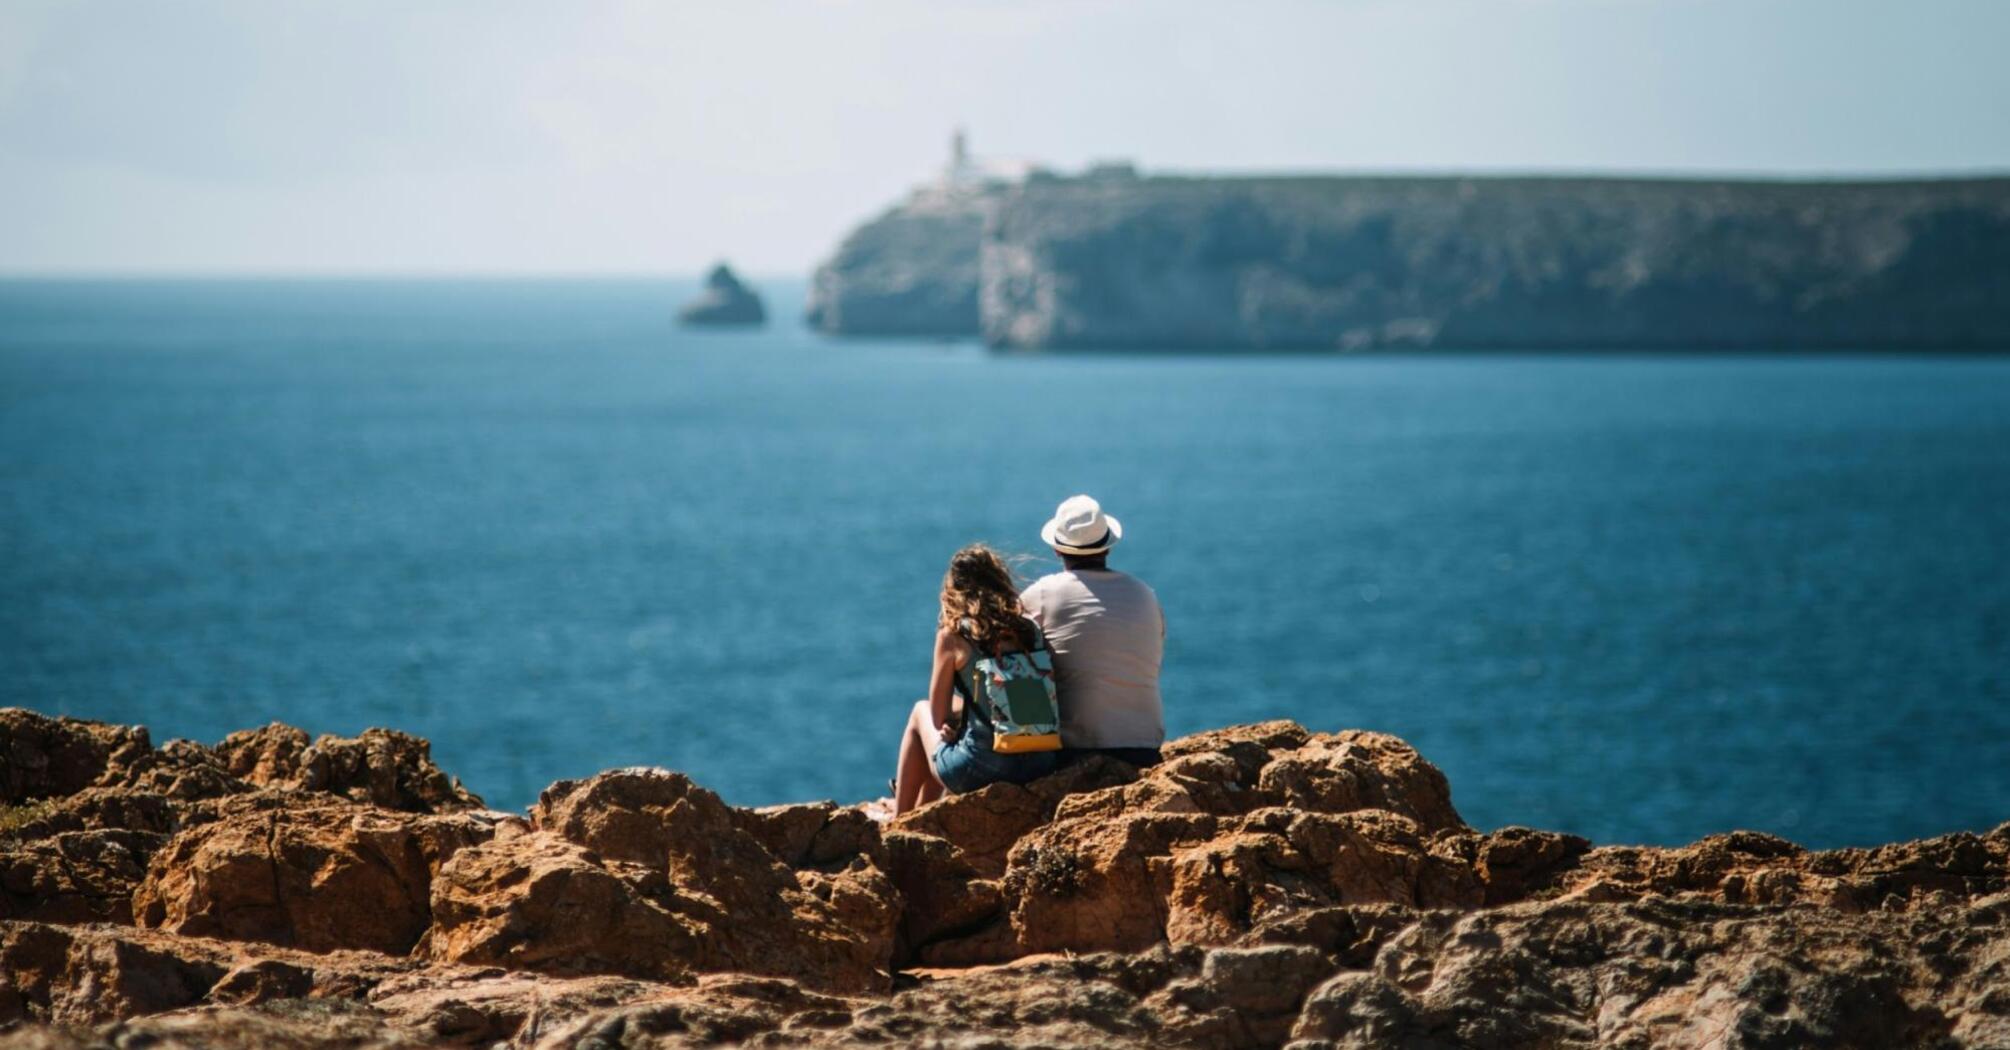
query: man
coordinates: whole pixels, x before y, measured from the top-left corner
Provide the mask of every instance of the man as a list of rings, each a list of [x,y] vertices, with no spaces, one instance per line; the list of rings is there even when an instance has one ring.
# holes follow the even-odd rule
[[[1166,625],[1154,591],[1140,580],[1107,567],[1107,552],[1122,536],[1121,524],[1088,495],[1076,495],[1062,502],[1040,536],[1060,556],[1064,570],[1036,580],[1021,595],[1027,613],[1042,626],[1052,650],[1064,748],[1073,754],[1102,753],[1142,768],[1158,763],[1165,733],[1159,683]]]

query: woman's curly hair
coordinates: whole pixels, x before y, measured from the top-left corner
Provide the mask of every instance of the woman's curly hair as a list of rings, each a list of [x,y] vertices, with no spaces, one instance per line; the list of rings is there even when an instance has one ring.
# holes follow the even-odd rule
[[[939,627],[957,632],[983,650],[994,650],[1008,640],[1024,648],[1030,644],[1032,631],[1019,597],[1017,579],[1002,557],[985,544],[973,544],[955,552],[943,579]]]

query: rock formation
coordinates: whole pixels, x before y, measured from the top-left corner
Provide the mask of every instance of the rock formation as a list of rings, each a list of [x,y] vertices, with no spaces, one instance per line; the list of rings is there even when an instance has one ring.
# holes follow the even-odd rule
[[[762,300],[756,292],[741,281],[725,263],[718,263],[707,275],[703,291],[681,307],[678,317],[682,324],[694,326],[755,326],[765,323],[766,315]]]
[[[996,206],[997,189],[973,189],[956,194],[924,193],[862,225],[845,238],[832,258],[815,271],[810,288],[806,320],[830,334],[914,337],[969,338],[979,334],[980,263],[986,216]]]
[[[1040,177],[951,196],[925,192],[857,229],[816,274],[811,321],[838,334],[979,336],[995,347],[1166,350],[1362,349],[1386,347],[1589,349],[2004,349],[2010,339],[2010,178],[1878,182],[1474,177]]]
[[[1733,831],[1683,848],[1613,847],[1520,827],[1480,833],[1460,819],[1444,776],[1401,740],[1367,731],[1315,734],[1286,721],[1234,727],[1172,741],[1164,764],[1143,772],[1100,758],[1032,783],[953,796],[884,825],[834,802],[739,809],[675,772],[634,768],[552,785],[524,816],[492,812],[432,765],[424,741],[387,731],[316,740],[283,725],[233,735],[213,748],[178,740],[154,749],[145,730],[2,709],[0,722],[0,1047],[173,1046],[480,1046],[595,1047],[943,1045],[1281,1047],[2010,1046],[2010,826],[1870,849],[1810,851],[1771,836]]]

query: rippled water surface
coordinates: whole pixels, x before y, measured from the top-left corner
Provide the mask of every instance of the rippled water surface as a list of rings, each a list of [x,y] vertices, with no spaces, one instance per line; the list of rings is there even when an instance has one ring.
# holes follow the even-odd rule
[[[895,731],[925,681],[935,587],[949,551],[974,538],[1037,554],[1036,528],[1060,497],[1089,490],[1128,523],[1117,561],[1157,587],[1171,619],[1165,686],[1172,732],[1271,717],[1400,733],[1444,769],[1470,822],[1563,828],[1606,841],[1672,842],[1743,826],[1826,846],[1986,828],[2010,817],[2010,359],[1858,357],[997,357],[966,345],[822,340],[789,323],[753,334],[679,332],[668,318],[689,284],[658,282],[125,282],[0,282],[0,702],[122,721],[204,741],[272,718],[335,733],[387,724],[432,738],[436,758],[499,807],[522,807],[550,780],[638,762],[686,769],[739,804],[877,794],[890,770]],[[793,318],[798,289],[778,288],[775,312]]]

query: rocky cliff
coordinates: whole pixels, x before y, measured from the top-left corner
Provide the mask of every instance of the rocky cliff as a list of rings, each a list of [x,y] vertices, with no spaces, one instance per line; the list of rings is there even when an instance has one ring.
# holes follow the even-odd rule
[[[961,197],[952,208],[924,193],[859,229],[818,273],[812,321],[836,333],[977,335],[998,348],[1204,349],[1529,348],[1973,350],[2010,348],[2010,179],[1856,182],[1558,178],[1149,178],[1038,178]]]
[[[807,318],[811,324],[831,334],[942,337],[969,337],[978,333],[981,242],[986,220],[999,198],[996,190],[972,189],[961,193],[921,193],[854,230],[839,246],[834,256],[816,271],[809,290]]]
[[[207,747],[177,740],[155,749],[145,730],[5,710],[0,726],[0,1047],[171,1046],[294,1047],[519,1046],[599,1048],[810,1045],[1325,1047],[1998,1047],[2010,1045],[2010,827],[1870,849],[1811,852],[1770,836],[1733,832],[1678,849],[1597,847],[1574,837],[1513,827],[1482,834],[1460,820],[1443,775],[1399,739],[1366,732],[1315,734],[1287,722],[1236,727],[1174,741],[1165,764],[1143,773],[1102,759],[1021,788],[1001,785],[934,804],[887,824],[832,802],[736,809],[677,773],[635,768],[552,785],[526,815],[492,812],[432,764],[424,741],[386,730],[316,740],[276,724]]]

